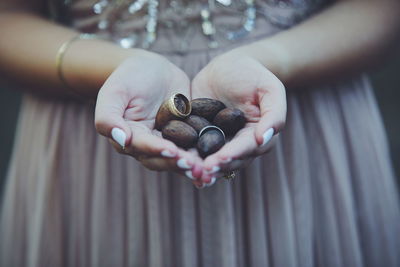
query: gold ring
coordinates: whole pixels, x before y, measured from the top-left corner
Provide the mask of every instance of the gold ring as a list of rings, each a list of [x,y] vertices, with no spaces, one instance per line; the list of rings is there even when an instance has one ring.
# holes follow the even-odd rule
[[[231,180],[235,178],[236,174],[234,171],[231,171],[230,173],[223,176],[223,178],[227,180]]]

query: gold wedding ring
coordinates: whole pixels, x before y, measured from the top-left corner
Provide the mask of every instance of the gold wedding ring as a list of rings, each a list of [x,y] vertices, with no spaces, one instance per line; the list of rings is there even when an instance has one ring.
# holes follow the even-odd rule
[[[235,171],[231,171],[231,172],[223,176],[223,178],[227,180],[231,180],[235,178],[236,174]]]

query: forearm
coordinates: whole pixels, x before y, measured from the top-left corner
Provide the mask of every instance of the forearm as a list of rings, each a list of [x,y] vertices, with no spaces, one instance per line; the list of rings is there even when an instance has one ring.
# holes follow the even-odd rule
[[[371,1],[363,0],[342,1],[335,4],[318,15],[291,29],[280,33],[270,38],[256,42],[240,49],[246,53],[256,58],[279,77],[287,87],[297,87],[313,85],[334,81],[349,77],[354,74],[365,70],[380,61],[397,36],[400,22],[400,2],[388,0]]]
[[[63,43],[79,34],[75,31],[55,24],[32,14],[19,12],[15,13],[3,12],[0,16],[0,37],[0,73],[13,81],[21,83],[26,87],[33,88],[42,92],[59,95],[64,95],[68,93],[68,88],[62,83],[58,74],[55,61],[57,52]],[[103,83],[113,70],[127,57],[146,52],[142,50],[124,49],[114,44],[99,40],[79,40],[72,43],[66,51],[62,63],[62,71],[69,86],[83,95],[89,95],[94,96]]]

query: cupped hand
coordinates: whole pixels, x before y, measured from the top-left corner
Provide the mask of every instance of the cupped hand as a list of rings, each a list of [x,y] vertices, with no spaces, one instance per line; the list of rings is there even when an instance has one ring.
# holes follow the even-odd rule
[[[273,73],[255,59],[239,51],[233,50],[215,58],[197,74],[192,83],[192,98],[206,97],[220,100],[229,107],[235,107],[244,111],[247,121],[245,127],[241,130],[217,152],[209,156],[204,160],[202,181],[207,183],[213,178],[221,176],[231,171],[239,169],[245,166],[255,157],[267,152],[271,147],[274,137],[284,127],[286,116],[286,97],[284,85]]]
[[[159,55],[144,51],[127,59],[110,75],[98,93],[95,114],[95,123],[97,131],[101,134],[109,138],[116,150],[121,153],[133,156],[145,166],[153,170],[171,170],[180,172],[189,171],[189,176],[201,176],[201,170],[195,165],[202,161],[194,154],[178,148],[174,143],[161,137],[161,132],[153,130],[156,114],[161,104],[174,93],[180,93],[190,96],[190,80],[184,72],[166,59]]]

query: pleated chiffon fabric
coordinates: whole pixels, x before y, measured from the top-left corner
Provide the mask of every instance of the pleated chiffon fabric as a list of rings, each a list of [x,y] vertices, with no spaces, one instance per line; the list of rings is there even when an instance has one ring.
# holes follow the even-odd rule
[[[17,130],[16,140],[7,178],[0,219],[0,266],[11,267],[81,266],[86,267],[130,266],[137,267],[207,267],[211,266],[228,267],[295,267],[322,266],[327,267],[400,266],[400,211],[397,187],[392,170],[385,133],[372,90],[367,77],[361,76],[348,81],[317,88],[287,89],[288,109],[287,125],[270,153],[256,159],[248,168],[241,170],[233,181],[219,180],[214,186],[201,190],[196,189],[187,178],[172,173],[148,171],[132,158],[121,155],[114,151],[106,139],[96,133],[93,120],[94,107],[78,103],[50,100],[27,94],[23,100]],[[188,53],[184,55],[164,54],[192,77],[213,58],[229,48]]]

